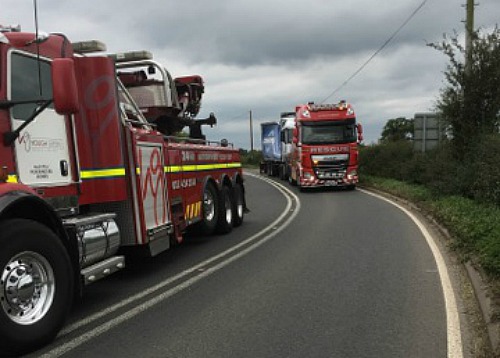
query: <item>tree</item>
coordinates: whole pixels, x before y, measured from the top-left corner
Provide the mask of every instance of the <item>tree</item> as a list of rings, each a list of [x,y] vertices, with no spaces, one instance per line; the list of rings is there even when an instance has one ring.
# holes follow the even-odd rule
[[[458,159],[462,159],[472,145],[477,142],[487,133],[498,133],[500,118],[500,29],[496,27],[491,33],[483,34],[476,31],[473,35],[472,58],[470,75],[466,74],[464,61],[465,55],[465,48],[459,41],[457,33],[449,39],[446,35],[441,43],[428,44],[432,47],[444,53],[450,61],[446,68],[445,74],[446,86],[442,89],[436,106],[441,118],[450,125],[452,141]]]
[[[398,141],[411,139],[413,136],[414,127],[414,123],[413,119],[408,119],[401,117],[394,119],[389,119],[386,123],[383,129],[381,136],[381,142],[394,142]]]

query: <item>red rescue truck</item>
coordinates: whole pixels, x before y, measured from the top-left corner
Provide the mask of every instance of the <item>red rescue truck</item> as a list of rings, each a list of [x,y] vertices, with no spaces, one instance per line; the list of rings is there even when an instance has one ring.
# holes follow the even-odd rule
[[[0,351],[3,355],[18,354],[37,348],[53,339],[62,326],[74,297],[80,295],[84,287],[125,267],[125,256],[136,254],[154,256],[182,241],[183,233],[191,227],[205,234],[226,233],[243,222],[245,207],[243,179],[239,152],[224,140],[220,143],[208,142],[201,132],[201,124],[215,124],[215,116],[196,121],[204,86],[200,76],[192,76],[175,79],[146,52],[99,56],[95,51],[104,50],[103,44],[95,41],[72,43],[62,34],[37,35],[1,26],[0,37]],[[191,135],[181,133],[182,138],[174,137],[185,127],[189,127]]]
[[[318,104],[310,103],[296,107],[295,127],[293,131],[293,140],[292,153],[289,160],[289,181],[299,186],[302,191],[308,188],[338,186],[353,189],[358,181],[358,144],[362,139],[362,126],[356,123],[356,118],[353,108],[343,100],[337,104]]]

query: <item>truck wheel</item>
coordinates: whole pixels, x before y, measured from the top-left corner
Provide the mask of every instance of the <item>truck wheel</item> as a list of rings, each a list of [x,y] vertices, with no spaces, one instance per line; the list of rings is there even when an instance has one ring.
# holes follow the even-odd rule
[[[231,193],[229,187],[223,185],[221,192],[220,198],[219,213],[217,227],[217,232],[223,234],[229,233],[233,227],[233,204],[231,198]]]
[[[12,219],[0,223],[0,248],[0,352],[10,354],[22,354],[33,350],[53,340],[62,326],[71,306],[73,295],[73,288],[72,269],[68,254],[59,239],[53,232],[43,225],[33,221],[24,219]]]
[[[281,169],[281,178],[279,179],[285,180],[289,179],[288,178],[287,168],[284,166],[282,166]]]
[[[244,210],[245,212],[244,203],[243,189],[241,184],[236,184],[233,188],[232,204],[233,218],[233,226],[236,227],[240,226],[243,222],[244,218]]]
[[[219,214],[219,201],[216,189],[212,183],[208,183],[205,188],[203,193],[202,216],[202,220],[199,225],[199,232],[206,235],[211,235],[215,230],[217,226]]]

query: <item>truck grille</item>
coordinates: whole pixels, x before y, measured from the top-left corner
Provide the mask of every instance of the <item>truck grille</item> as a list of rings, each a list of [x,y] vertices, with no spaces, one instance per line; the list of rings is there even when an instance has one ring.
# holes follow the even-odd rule
[[[342,179],[346,176],[349,159],[348,158],[344,160],[330,161],[321,161],[314,165],[313,168],[317,178],[321,180]]]

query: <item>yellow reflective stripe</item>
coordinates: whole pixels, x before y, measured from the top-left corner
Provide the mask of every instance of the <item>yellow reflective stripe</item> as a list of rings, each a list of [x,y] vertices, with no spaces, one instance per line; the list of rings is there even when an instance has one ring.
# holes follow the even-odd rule
[[[239,163],[229,163],[227,164],[227,168],[238,168],[242,167],[242,164],[238,162]]]
[[[206,164],[191,165],[175,166],[164,166],[164,173],[174,173],[189,172],[211,170],[225,169],[234,168],[239,168],[242,166],[241,163],[235,162],[237,163],[228,163]],[[106,169],[84,170],[81,171],[81,179],[90,179],[112,177],[116,177],[125,176],[125,168],[115,168],[113,169]],[[17,182],[17,176],[13,175],[9,175],[9,182]],[[140,175],[142,169],[137,166],[135,170],[137,175]]]
[[[163,170],[167,173],[192,172],[197,171],[212,170],[225,169],[234,168],[238,168],[242,167],[241,163],[238,162],[234,163],[228,163],[206,164],[191,165],[175,166],[165,166]]]
[[[104,169],[86,170],[82,170],[81,173],[81,178],[84,179],[107,178],[105,177],[118,177],[125,176],[125,169],[123,168],[116,168],[114,169]]]
[[[173,173],[182,172],[182,166],[165,166],[164,168],[164,172],[169,173],[167,172]]]
[[[187,205],[185,212],[185,218],[186,220],[190,220],[196,217],[200,216],[201,212],[201,208],[202,202],[200,201],[197,202],[192,204]]]
[[[182,167],[182,171],[186,172],[187,171],[195,171],[200,170],[199,167],[199,165],[183,165]]]
[[[7,182],[8,183],[17,183],[18,181],[17,175],[8,175]]]

